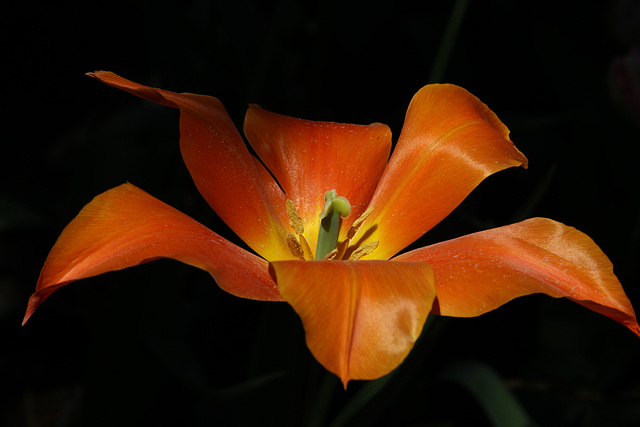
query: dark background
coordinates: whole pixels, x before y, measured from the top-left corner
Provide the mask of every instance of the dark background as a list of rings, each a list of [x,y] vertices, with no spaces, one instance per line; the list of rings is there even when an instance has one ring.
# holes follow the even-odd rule
[[[259,425],[287,426],[358,425],[438,426],[506,424],[495,417],[496,408],[510,408],[494,391],[478,389],[488,371],[538,426],[640,426],[640,340],[623,327],[572,302],[540,296],[523,297],[477,319],[434,319],[405,363],[390,377],[370,383],[353,382],[346,391],[308,355],[299,319],[286,304],[245,301],[222,292],[206,273],[171,261],[162,261],[76,283],[55,293],[23,328],[19,324],[45,258],[61,230],[92,197],[127,180],[232,239],[195,189],[178,152],[178,112],[143,101],[84,76],[85,72],[104,68],[138,82],[170,90],[209,94],[220,98],[239,127],[248,103],[295,117],[353,123],[386,122],[398,136],[411,95],[430,81],[458,83],[486,102],[511,129],[511,138],[530,160],[530,169],[510,169],[489,178],[448,218],[418,242],[425,244],[534,216],[546,216],[574,226],[590,235],[610,257],[633,305],[640,308],[640,222],[638,157],[640,150],[640,18],[639,1],[503,1],[462,1],[384,2],[292,2],[175,0],[66,3],[40,0],[3,11],[2,32],[0,202],[0,426]],[[449,60],[438,54],[454,8],[464,13]]]

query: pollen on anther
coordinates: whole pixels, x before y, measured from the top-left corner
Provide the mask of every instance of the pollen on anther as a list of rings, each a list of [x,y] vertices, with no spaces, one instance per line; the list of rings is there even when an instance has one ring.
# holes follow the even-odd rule
[[[339,253],[338,249],[333,249],[332,251],[327,254],[324,258],[324,260],[332,260],[336,259]]]
[[[348,231],[347,236],[348,239],[353,239],[353,238],[357,233],[359,229],[362,225],[373,209],[373,206],[369,206],[360,216],[359,218],[354,221],[351,227]]]
[[[301,235],[304,233],[304,228],[302,220],[297,211],[293,202],[289,198],[286,201],[286,210],[290,223],[291,227],[292,227],[296,234]]]
[[[368,255],[374,251],[378,247],[379,241],[371,241],[364,244],[358,248],[353,252],[349,258],[349,260],[357,260],[361,258],[366,255]]]
[[[287,242],[289,249],[293,256],[299,259],[304,259],[304,251],[300,243],[296,238],[296,237],[289,233],[288,233],[286,237]]]

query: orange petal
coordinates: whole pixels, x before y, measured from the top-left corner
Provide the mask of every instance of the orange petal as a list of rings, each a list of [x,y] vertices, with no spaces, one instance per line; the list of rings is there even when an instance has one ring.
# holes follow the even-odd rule
[[[380,245],[373,254],[376,258],[387,259],[417,239],[448,215],[484,178],[496,172],[512,166],[526,166],[527,160],[515,147],[508,137],[509,131],[490,109],[478,99],[462,88],[452,85],[427,85],[414,96],[407,112],[405,122],[396,147],[371,202],[374,209],[366,224],[373,231],[367,240],[378,240]]]
[[[29,318],[37,307],[55,290],[73,281],[133,266],[159,258],[171,258],[204,270],[210,273],[223,290],[240,297],[262,300],[282,300],[273,281],[269,275],[266,261],[248,252],[226,240],[186,215],[167,205],[131,184],[124,184],[95,197],[63,231],[50,253],[42,270],[35,293],[31,296],[24,322]]]
[[[351,379],[374,379],[383,376],[398,366],[404,359],[420,334],[435,297],[432,271],[428,264],[420,262],[370,261],[283,261],[270,264],[271,273],[275,278],[281,294],[302,319],[306,334],[307,345],[317,360],[326,368],[340,377],[344,385]]]
[[[180,147],[184,160],[199,191],[219,216],[239,237],[264,258],[272,260],[292,258],[286,243],[286,233],[265,187],[273,188],[275,184],[271,176],[260,172],[241,137],[225,109],[218,99],[204,95],[180,94],[145,86],[127,80],[109,72],[97,71],[88,75],[110,85],[151,101],[180,110]]]
[[[366,208],[389,158],[391,143],[391,131],[384,124],[356,125],[302,120],[269,112],[253,104],[245,115],[244,132],[257,154],[274,175],[289,199],[293,201],[304,223],[306,235],[310,244],[314,245],[320,221],[319,216],[324,204],[325,191],[335,189],[338,195],[348,199],[352,207],[352,214],[345,220],[342,228],[345,232]]]
[[[537,293],[543,293],[553,297],[565,297],[606,316],[628,327],[631,331],[640,337],[640,329],[632,306],[614,273],[611,262],[595,243],[584,233],[555,221],[543,218],[534,218],[515,224],[472,234],[399,255],[393,260],[429,262],[434,271],[437,294],[433,312],[449,316],[464,317],[476,316],[492,310],[517,297]]]

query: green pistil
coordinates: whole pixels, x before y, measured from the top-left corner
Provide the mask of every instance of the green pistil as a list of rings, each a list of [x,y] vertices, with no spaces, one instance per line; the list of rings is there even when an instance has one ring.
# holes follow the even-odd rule
[[[336,190],[330,190],[325,193],[325,203],[323,211],[320,215],[321,223],[318,235],[317,245],[315,257],[316,260],[322,260],[332,251],[337,248],[337,244],[341,225],[341,218],[345,218],[349,216],[351,210],[351,206],[347,199],[341,196],[337,196]]]

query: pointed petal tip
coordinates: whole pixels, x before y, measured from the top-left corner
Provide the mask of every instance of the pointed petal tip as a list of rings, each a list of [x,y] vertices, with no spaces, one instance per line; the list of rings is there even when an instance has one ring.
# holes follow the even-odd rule
[[[30,296],[26,312],[21,324],[21,326],[25,326],[25,325],[30,318],[38,307],[39,307],[43,300],[43,298],[36,292]]]
[[[93,70],[95,71],[87,72],[86,71],[85,76],[91,77],[100,80],[102,80],[109,77],[120,77],[115,74],[115,73],[109,71],[97,70]]]
[[[343,387],[345,391],[347,390],[347,386],[350,380],[350,378],[342,377],[340,379],[343,385]]]
[[[634,318],[634,322],[630,322],[624,325],[629,329],[629,330],[639,337],[640,337],[640,326]]]
[[[520,152],[520,155],[521,153],[523,159],[521,164],[520,165],[522,168],[527,169],[528,169],[528,160],[524,154]]]
[[[30,318],[35,310],[35,308],[32,309],[30,305],[29,305],[26,312],[21,324],[21,326],[23,326],[24,327],[27,322]]]

